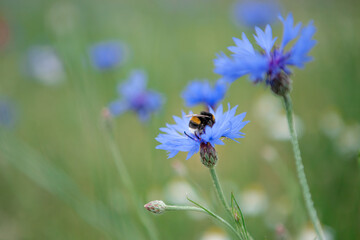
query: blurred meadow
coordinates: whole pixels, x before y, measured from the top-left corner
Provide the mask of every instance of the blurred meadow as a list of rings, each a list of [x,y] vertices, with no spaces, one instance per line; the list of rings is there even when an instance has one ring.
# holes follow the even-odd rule
[[[197,154],[187,161],[184,152],[169,160],[165,151],[155,149],[159,128],[173,122],[172,116],[191,109],[184,105],[181,93],[189,81],[196,79],[208,79],[213,82],[220,77],[213,72],[215,54],[234,44],[231,37],[240,37],[244,31],[252,42],[253,29],[234,22],[234,1],[197,0],[86,0],[0,0],[0,239],[150,239],[142,223],[148,220],[161,239],[229,239],[217,223],[200,213],[167,213],[156,217],[142,207],[151,200],[160,199],[168,203],[187,204],[186,195],[222,213],[207,170],[201,163]],[[283,15],[292,12],[295,20],[305,24],[313,18],[317,31],[314,37],[318,42],[310,54],[315,58],[302,70],[294,69],[292,95],[304,164],[314,202],[328,239],[360,239],[360,33],[357,29],[360,23],[360,2],[355,0],[333,1],[303,1],[280,1],[280,10]],[[310,221],[307,215],[296,177],[293,156],[282,102],[263,85],[254,86],[244,77],[232,84],[222,104],[239,105],[238,112],[248,112],[245,119],[251,121],[242,131],[247,134],[238,144],[231,141],[217,148],[219,159],[217,169],[227,195],[234,191],[243,210],[249,231],[255,239],[281,239],[278,232],[287,232],[285,239],[315,239]],[[110,120],[103,107],[119,97],[116,90],[118,83],[127,80],[132,69],[143,69],[147,74],[149,88],[159,91],[165,99],[161,110],[144,123],[132,111]],[[105,70],[96,68],[91,60],[91,47],[102,42],[121,42],[121,62],[116,66]],[[127,174],[131,177],[137,196],[135,200],[124,182]],[[276,21],[272,24],[275,37],[282,35],[281,22]],[[122,158],[127,170],[125,174],[118,163],[117,158]],[[199,112],[202,107],[193,107],[193,112]]]

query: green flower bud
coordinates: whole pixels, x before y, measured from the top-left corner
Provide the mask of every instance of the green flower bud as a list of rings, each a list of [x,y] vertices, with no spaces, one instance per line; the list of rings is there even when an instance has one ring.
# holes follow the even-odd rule
[[[160,214],[164,213],[166,209],[166,205],[163,201],[159,200],[154,200],[144,205],[145,208],[149,211],[155,214]]]
[[[201,143],[200,146],[200,151],[201,161],[206,167],[211,168],[215,166],[217,162],[218,159],[216,150],[215,149],[210,143]]]
[[[284,96],[291,91],[292,82],[288,75],[285,73],[282,72],[278,74],[277,77],[272,80],[270,84],[271,86],[271,90],[276,94],[280,96]]]

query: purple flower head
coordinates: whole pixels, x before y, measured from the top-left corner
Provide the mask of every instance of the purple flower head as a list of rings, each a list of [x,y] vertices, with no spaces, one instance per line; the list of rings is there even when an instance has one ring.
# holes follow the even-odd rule
[[[216,145],[224,145],[223,139],[228,138],[236,141],[235,139],[244,137],[244,133],[239,131],[250,121],[242,121],[247,113],[242,113],[238,115],[235,115],[237,106],[232,109],[228,103],[228,111],[223,112],[223,107],[221,104],[216,111],[210,108],[210,112],[215,116],[215,123],[212,127],[208,126],[205,127],[205,131],[199,135],[194,135],[189,129],[189,124],[190,118],[183,112],[181,117],[174,116],[175,125],[167,124],[165,128],[160,129],[163,133],[159,134],[156,138],[157,141],[162,143],[155,148],[168,151],[169,155],[167,156],[170,158],[174,157],[179,151],[188,152],[187,159],[199,151],[201,144],[211,144],[212,148]],[[192,112],[188,113],[192,115]]]
[[[226,93],[228,87],[228,83],[220,78],[213,87],[207,80],[199,81],[194,81],[190,82],[182,93],[182,98],[184,99],[187,106],[190,107],[200,104],[204,104],[206,107],[210,107],[214,109],[218,104],[224,97]]]
[[[95,68],[101,71],[102,70],[107,70],[112,69],[120,65],[125,59],[125,55],[126,49],[125,45],[120,42],[114,41],[109,41],[105,42],[101,42],[94,45],[90,48],[90,56],[92,64]]]
[[[122,98],[118,100],[114,101],[109,104],[109,110],[112,116],[118,116],[122,114],[127,111],[132,111],[136,112],[140,120],[144,122],[148,120],[151,114],[157,111],[162,107],[164,99],[161,94],[157,92],[146,88],[147,82],[147,77],[144,71],[140,70],[133,70],[130,75],[128,80],[126,82],[119,84],[117,91]]]
[[[278,3],[274,0],[260,1],[243,0],[235,3],[233,10],[233,15],[236,23],[240,25],[244,25],[248,27],[262,26],[273,23],[276,19],[276,18],[280,13],[280,7]]]
[[[308,54],[317,42],[312,38],[316,30],[311,21],[306,27],[301,28],[301,23],[294,25],[293,17],[291,13],[285,19],[279,17],[283,24],[283,34],[282,41],[279,46],[274,47],[277,37],[273,37],[270,25],[266,26],[265,31],[257,27],[255,28],[256,32],[254,36],[256,42],[263,51],[256,51],[244,33],[242,33],[242,39],[233,38],[236,45],[228,48],[233,54],[229,57],[222,53],[214,61],[215,67],[214,71],[230,81],[233,81],[242,76],[249,75],[251,81],[256,83],[264,81],[270,85],[277,84],[276,81],[291,74],[290,66],[295,66],[299,68],[304,67],[304,64],[312,59]],[[285,50],[286,45],[297,38],[297,40],[293,46],[289,50]]]

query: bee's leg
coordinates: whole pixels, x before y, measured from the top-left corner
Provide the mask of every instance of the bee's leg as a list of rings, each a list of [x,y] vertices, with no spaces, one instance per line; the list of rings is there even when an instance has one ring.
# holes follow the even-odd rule
[[[199,141],[200,139],[200,138],[197,134],[197,132],[194,133],[196,134],[194,134]]]
[[[184,130],[184,134],[191,139],[195,141],[196,141],[193,137],[189,136]],[[195,135],[196,137],[196,134]]]

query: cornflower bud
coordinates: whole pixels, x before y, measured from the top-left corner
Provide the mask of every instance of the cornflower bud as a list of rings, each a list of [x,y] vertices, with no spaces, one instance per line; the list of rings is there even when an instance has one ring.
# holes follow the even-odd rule
[[[280,96],[284,96],[291,91],[291,88],[292,82],[288,75],[286,73],[282,72],[281,72],[272,80],[270,84],[271,88],[272,91],[276,94]]]
[[[159,200],[154,200],[144,205],[145,208],[149,211],[155,214],[160,214],[164,213],[166,209],[166,205],[163,201]]]
[[[201,160],[202,164],[209,168],[211,168],[215,166],[217,162],[218,159],[216,150],[215,149],[208,141],[208,143],[204,143],[204,142],[200,144],[200,152]]]

